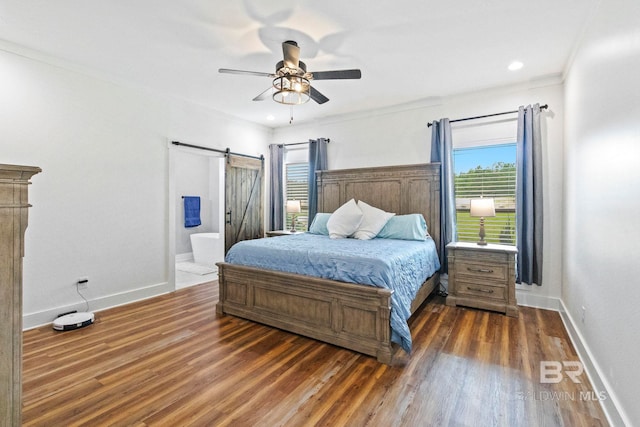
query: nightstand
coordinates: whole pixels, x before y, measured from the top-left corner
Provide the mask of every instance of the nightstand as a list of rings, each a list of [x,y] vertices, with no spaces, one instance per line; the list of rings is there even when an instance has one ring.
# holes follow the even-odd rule
[[[513,317],[518,317],[518,309],[515,294],[515,265],[517,250],[516,246],[489,244],[484,246],[466,242],[454,242],[446,245],[448,260],[448,294],[445,305],[452,306],[460,305],[501,312]]]
[[[289,235],[303,233],[298,231],[294,232],[293,232],[289,230],[275,230],[273,231],[267,231],[266,234],[267,237],[272,237]]]

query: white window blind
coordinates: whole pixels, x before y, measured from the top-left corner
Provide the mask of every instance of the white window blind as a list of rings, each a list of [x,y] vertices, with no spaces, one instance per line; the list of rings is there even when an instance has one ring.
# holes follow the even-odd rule
[[[285,168],[286,172],[286,187],[285,192],[286,196],[285,200],[299,200],[301,204],[301,212],[296,215],[296,229],[300,231],[306,231],[308,220],[308,179],[309,163],[287,163]],[[285,209],[286,220],[285,229],[290,230],[292,221],[292,214],[287,214]]]
[[[491,243],[515,245],[515,214],[516,169],[515,164],[516,144],[501,144],[479,147],[454,149],[454,162],[456,171],[454,181],[456,204],[458,241],[476,242],[479,238],[479,218],[469,216],[470,199],[482,197],[493,197],[495,202],[496,217],[485,218],[486,240]]]

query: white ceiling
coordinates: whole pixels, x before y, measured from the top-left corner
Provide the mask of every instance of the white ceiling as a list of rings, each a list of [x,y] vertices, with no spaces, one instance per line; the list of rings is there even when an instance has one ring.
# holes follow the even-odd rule
[[[562,73],[581,34],[599,0],[405,0],[383,1],[347,0],[107,0],[3,0],[0,4],[0,39],[5,41],[0,47],[9,50],[22,46],[31,51],[61,59],[64,63],[115,81],[198,103],[234,116],[273,127],[289,125],[290,108],[270,100],[255,102],[251,99],[269,87],[271,80],[266,77],[218,74],[218,67],[274,73],[276,62],[282,59],[281,43],[286,40],[296,40],[309,71],[358,68],[362,70],[362,80],[318,81],[312,85],[329,98],[329,102],[319,106],[313,101],[293,109],[296,123],[352,112],[368,110],[510,84]],[[516,72],[507,71],[507,65],[514,60],[523,61],[524,67]],[[266,120],[272,114],[276,120]]]

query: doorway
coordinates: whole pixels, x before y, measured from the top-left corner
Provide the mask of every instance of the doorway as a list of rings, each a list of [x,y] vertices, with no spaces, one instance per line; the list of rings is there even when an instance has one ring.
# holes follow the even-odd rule
[[[224,187],[225,159],[219,154],[197,149],[169,146],[169,255],[168,259],[170,283],[177,289],[217,280],[217,268],[214,263],[224,260]],[[220,248],[215,259],[207,260],[206,264],[196,262],[192,234],[204,236],[218,233]],[[200,211],[201,225],[194,227],[185,227],[184,218],[184,196],[198,196],[200,200]]]

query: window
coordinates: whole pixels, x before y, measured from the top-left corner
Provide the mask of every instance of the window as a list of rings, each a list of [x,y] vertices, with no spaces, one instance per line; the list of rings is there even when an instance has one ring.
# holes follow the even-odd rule
[[[490,243],[515,245],[515,229],[516,155],[516,143],[511,143],[467,148],[453,149],[455,172],[454,184],[456,199],[456,212],[458,235],[458,241],[475,242],[479,240],[479,218],[469,216],[470,199],[482,197],[493,197],[495,202],[496,217],[485,218],[485,240]]]
[[[287,163],[285,167],[286,181],[285,196],[285,200],[299,200],[301,204],[301,212],[296,215],[296,229],[299,231],[306,231],[308,220],[308,183],[309,163]],[[290,230],[292,221],[292,214],[287,214],[284,208],[286,218],[285,223],[285,229]]]

